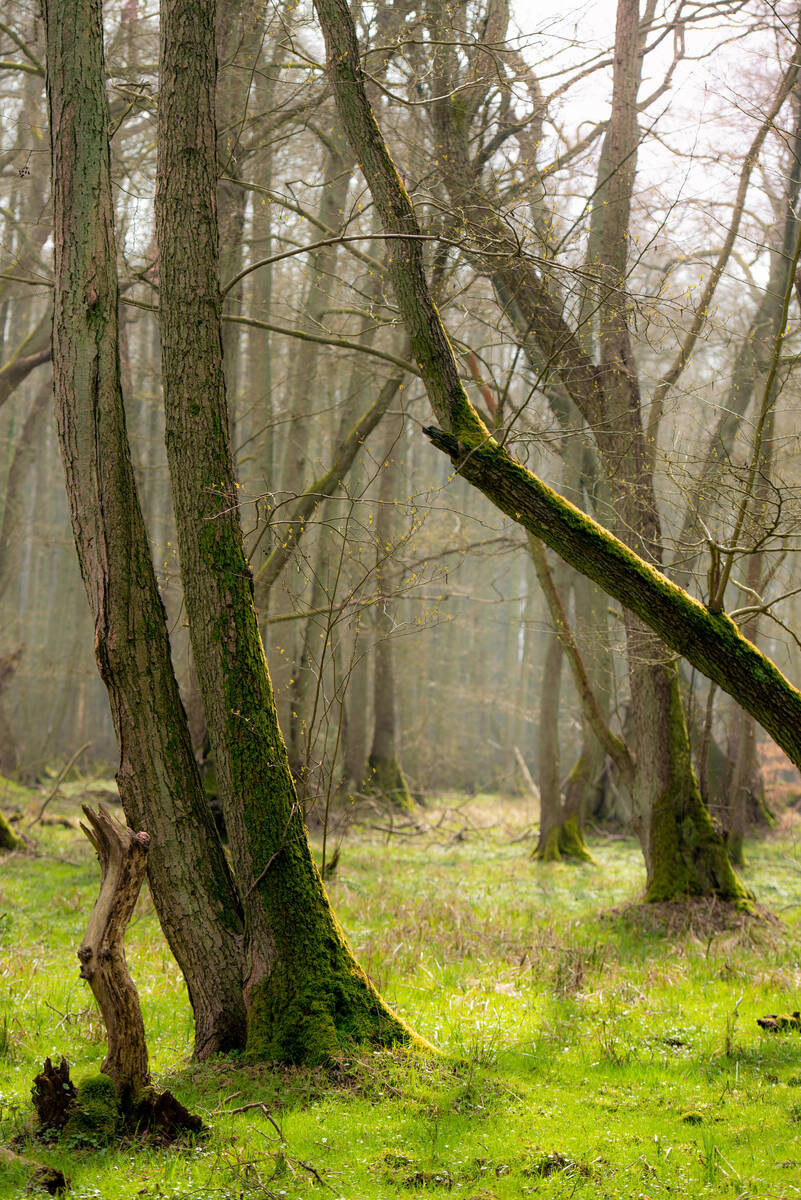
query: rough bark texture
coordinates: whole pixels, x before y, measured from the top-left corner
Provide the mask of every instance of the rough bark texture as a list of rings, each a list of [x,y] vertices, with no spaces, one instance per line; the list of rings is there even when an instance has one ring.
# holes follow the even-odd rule
[[[627,615],[629,648],[632,660],[633,708],[635,744],[651,746],[651,757],[639,761],[635,787],[635,824],[644,851],[648,876],[646,898],[652,901],[671,900],[686,896],[714,894],[734,903],[746,902],[749,894],[734,874],[723,842],[703,802],[690,761],[690,750],[675,664],[664,664],[663,651],[647,629]],[[667,721],[667,736],[657,743],[647,735],[654,721]],[[655,648],[659,658],[650,658]],[[645,799],[637,796],[641,788]]]
[[[119,1091],[127,1089],[136,1094],[150,1083],[148,1054],[138,993],[128,970],[124,949],[125,930],[132,915],[145,877],[150,839],[146,832],[135,833],[114,819],[102,805],[96,812],[82,806],[88,824],[80,826],[96,851],[101,869],[100,893],[92,911],[83,941],[78,951],[82,977],[88,982],[101,1011],[107,1032],[108,1051],[100,1070],[112,1080]]]
[[[201,1055],[242,1045],[244,1029],[240,952],[241,921],[236,893],[201,787],[171,661],[163,606],[158,591],[132,470],[120,384],[118,349],[118,302],[108,144],[108,110],[104,85],[100,1],[50,0],[45,5],[54,208],[55,290],[53,357],[57,417],[76,547],[95,624],[95,654],[108,694],[121,753],[117,781],[128,822],[137,828],[147,828],[155,843],[148,863],[151,889],[164,932],[187,981],[195,1018],[195,1049]]]
[[[394,649],[392,639],[395,627],[393,608],[394,581],[391,555],[397,535],[395,507],[398,501],[400,440],[403,432],[403,419],[394,418],[386,425],[376,524],[376,585],[379,601],[376,609],[373,690],[374,732],[363,789],[398,808],[413,811],[415,807],[398,755],[398,724],[395,691]]]
[[[538,739],[538,785],[540,797],[540,826],[538,843],[533,852],[533,856],[544,861],[555,861],[561,858],[559,840],[562,821],[562,806],[560,780],[559,723],[562,666],[564,654],[562,643],[554,630],[549,640],[543,667],[543,685],[540,705]]]
[[[216,162],[214,116],[215,53],[214,6],[206,0],[178,0],[162,6],[156,222],[160,270],[160,312],[167,446],[185,597],[193,649],[246,924],[248,967],[246,986],[249,1057],[276,1061],[321,1062],[352,1042],[388,1043],[413,1038],[410,1030],[387,1008],[355,961],[333,913],[311,854],[289,767],[257,624],[238,514],[225,398],[220,331],[220,295],[215,202]]]
[[[41,1072],[35,1076],[32,1089],[32,1101],[37,1114],[37,1132],[45,1137],[61,1131],[66,1122],[76,1096],[76,1090],[70,1078],[67,1060],[62,1057],[58,1067],[54,1067],[49,1056],[45,1061]]]

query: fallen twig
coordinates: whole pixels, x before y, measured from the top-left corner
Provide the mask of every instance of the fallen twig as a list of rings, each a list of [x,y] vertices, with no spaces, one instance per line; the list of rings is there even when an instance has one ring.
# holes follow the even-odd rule
[[[56,795],[67,773],[82,754],[92,745],[92,741],[88,741],[77,750],[62,769],[59,774],[54,785],[42,804],[36,816],[30,821],[26,827],[25,832],[27,832],[36,824],[41,820],[48,805]]]

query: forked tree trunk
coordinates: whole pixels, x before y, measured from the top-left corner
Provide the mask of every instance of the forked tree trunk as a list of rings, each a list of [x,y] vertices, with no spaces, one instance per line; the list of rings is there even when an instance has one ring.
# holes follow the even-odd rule
[[[216,178],[214,5],[207,0],[170,0],[162,6],[156,216],[160,277],[160,316],[168,457],[190,634],[246,924],[247,956],[248,1056],[272,1061],[320,1063],[356,1041],[382,1045],[414,1039],[412,1033],[386,1005],[357,964],[332,911],[311,854],[289,767],[257,624],[238,513],[226,407],[221,345],[218,240],[214,202]]]
[[[241,916],[237,894],[204,796],[171,663],[166,623],[134,481],[121,391],[118,350],[118,303],[100,0],[46,0],[45,13],[53,178],[55,271],[53,357],[57,418],[76,548],[95,625],[95,655],[108,695],[120,752],[118,787],[128,823],[148,830],[154,842],[148,865],[152,894],[164,932],[186,980],[195,1017],[195,1050],[200,1056],[241,1046],[244,1040],[241,952]]]

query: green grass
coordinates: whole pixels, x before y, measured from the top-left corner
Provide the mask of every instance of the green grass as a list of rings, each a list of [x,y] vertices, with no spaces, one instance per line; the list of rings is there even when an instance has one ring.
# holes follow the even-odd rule
[[[639,852],[630,841],[595,839],[597,867],[530,863],[520,806],[486,796],[458,809],[426,810],[432,832],[391,838],[372,828],[356,829],[347,838],[329,891],[360,959],[407,1020],[442,1051],[434,1061],[401,1053],[364,1053],[325,1071],[241,1067],[231,1058],[191,1065],[191,1017],[182,980],[163,941],[149,897],[142,898],[126,941],[130,966],[140,991],[155,1078],[205,1119],[210,1133],[179,1149],[164,1150],[133,1143],[102,1150],[29,1147],[28,1152],[65,1170],[76,1198],[216,1198],[339,1196],[354,1200],[445,1196],[486,1200],[525,1196],[639,1198],[706,1196],[776,1200],[801,1195],[801,1037],[763,1035],[754,1018],[801,1007],[801,846],[792,829],[750,846],[746,882],[783,922],[746,923],[721,931],[706,911],[696,909],[679,933],[627,906],[642,894],[643,874]],[[7,1144],[26,1127],[32,1078],[47,1055],[68,1057],[74,1081],[97,1070],[104,1050],[103,1030],[75,960],[100,875],[87,843],[75,829],[38,826],[41,857],[10,856],[0,863],[0,1142]],[[22,1195],[21,1187],[0,1170],[0,1197]],[[55,813],[74,814],[74,798],[52,803]]]

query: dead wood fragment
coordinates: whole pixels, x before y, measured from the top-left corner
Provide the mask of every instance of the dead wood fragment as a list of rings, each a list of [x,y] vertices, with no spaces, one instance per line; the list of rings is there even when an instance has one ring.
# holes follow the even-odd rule
[[[52,1195],[63,1194],[67,1189],[69,1184],[63,1173],[59,1170],[20,1155],[5,1147],[0,1146],[0,1165],[17,1170],[28,1176],[31,1182]]]
[[[80,826],[97,852],[101,870],[101,887],[78,954],[81,965],[81,975],[89,984],[102,1013],[108,1036],[108,1052],[100,1070],[112,1079],[118,1090],[129,1089],[135,1094],[149,1085],[148,1053],[138,993],[128,970],[124,950],[124,934],[137,900],[145,875],[150,838],[146,832],[135,833],[119,822],[101,805],[96,812],[81,806],[89,825]]]
[[[148,1134],[155,1140],[168,1144],[174,1141],[187,1132],[199,1132],[204,1128],[200,1117],[190,1112],[168,1091],[160,1093],[149,1087],[137,1097],[132,1107],[128,1123],[135,1132]]]
[[[37,1133],[44,1137],[60,1132],[67,1120],[76,1096],[76,1090],[70,1078],[68,1063],[63,1056],[58,1067],[54,1067],[50,1058],[47,1057],[41,1072],[35,1076],[32,1091],[32,1100],[37,1113]]]
[[[764,1030],[772,1033],[785,1032],[791,1030],[801,1030],[801,1012],[796,1010],[791,1015],[773,1014],[769,1014],[761,1018],[757,1018],[757,1024]]]
[[[150,839],[146,831],[136,833],[118,821],[101,805],[96,812],[82,805],[88,825],[80,825],[97,852],[101,870],[101,888],[78,953],[82,977],[88,981],[103,1016],[108,1038],[108,1051],[101,1068],[102,1075],[80,1084],[65,1136],[73,1125],[78,1137],[82,1127],[96,1119],[91,1110],[102,1080],[116,1088],[118,1102],[113,1106],[121,1129],[130,1134],[143,1134],[162,1143],[170,1143],[188,1131],[198,1132],[203,1128],[201,1119],[188,1111],[169,1091],[160,1094],[150,1084],[147,1047],[138,993],[129,972],[124,954],[124,935],[144,880]]]

